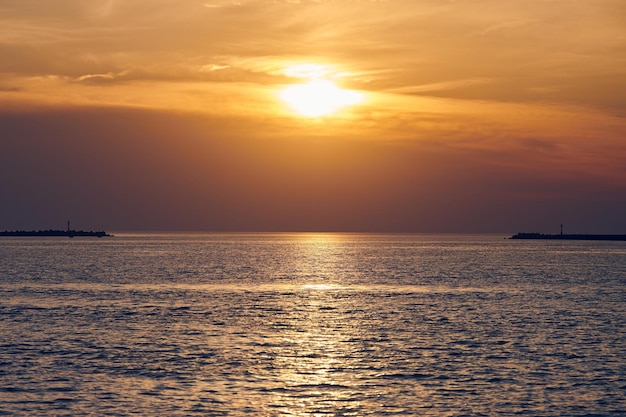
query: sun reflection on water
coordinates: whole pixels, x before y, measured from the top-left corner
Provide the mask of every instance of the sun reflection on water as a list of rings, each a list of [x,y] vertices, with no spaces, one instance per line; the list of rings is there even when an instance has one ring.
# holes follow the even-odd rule
[[[338,410],[348,415],[359,410],[358,393],[358,379],[353,371],[357,367],[360,355],[358,345],[352,342],[360,330],[342,309],[335,307],[333,295],[322,291],[310,291],[306,297],[299,297],[291,307],[297,311],[292,320],[292,329],[285,336],[290,341],[282,345],[292,348],[280,350],[276,358],[276,366],[282,389],[276,390],[270,403],[272,408],[279,408],[283,414],[305,416],[335,415]],[[332,290],[333,285],[311,284],[302,287],[314,290]]]
[[[293,284],[303,285],[302,290],[335,290],[345,287],[347,276],[358,268],[352,264],[346,252],[348,250],[345,244],[346,235],[327,233],[308,233],[297,236],[296,244],[292,248],[289,258],[293,260],[293,268],[286,281]],[[343,274],[338,274],[339,270]]]
[[[334,281],[335,262],[340,246],[336,236],[319,234],[305,236],[300,242],[302,254],[308,266],[314,265],[314,270],[309,272],[306,282],[302,284],[294,297],[283,299],[283,308],[291,312],[283,337],[285,341],[276,353],[275,362],[280,389],[274,390],[273,397],[269,402],[271,408],[280,410],[281,415],[307,416],[344,415],[357,415],[361,406],[359,400],[359,378],[354,370],[358,368],[364,349],[355,341],[364,339],[359,323],[351,312],[350,301],[345,295],[346,286]]]
[[[316,290],[320,291],[329,290],[333,290],[344,289],[345,287],[335,284],[318,284],[313,283],[309,284],[304,284],[301,288],[304,290]]]

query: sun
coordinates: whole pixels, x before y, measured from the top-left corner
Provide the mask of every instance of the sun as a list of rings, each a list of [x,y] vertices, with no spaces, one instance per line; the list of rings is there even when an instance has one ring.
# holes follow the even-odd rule
[[[313,118],[331,115],[344,107],[360,103],[363,99],[361,94],[355,91],[343,89],[337,86],[333,81],[326,79],[313,79],[306,83],[292,85],[283,89],[280,93],[281,98],[293,111],[302,116]]]

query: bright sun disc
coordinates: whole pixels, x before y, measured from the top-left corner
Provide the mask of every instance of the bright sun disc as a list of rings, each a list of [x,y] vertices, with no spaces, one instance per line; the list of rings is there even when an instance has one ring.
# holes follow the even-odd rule
[[[347,90],[343,90],[331,81],[327,80],[314,80],[304,84],[293,85],[284,89],[280,94],[283,101],[293,110],[297,113],[306,117],[319,117],[332,114],[341,108],[347,106],[357,104],[362,101],[362,96],[358,92]]]

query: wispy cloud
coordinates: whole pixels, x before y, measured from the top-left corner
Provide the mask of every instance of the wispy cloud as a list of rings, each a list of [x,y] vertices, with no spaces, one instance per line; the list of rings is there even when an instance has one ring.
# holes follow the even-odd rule
[[[88,74],[80,76],[74,79],[76,82],[92,84],[98,84],[111,82],[115,80],[124,75],[123,73],[117,74],[111,72],[101,74]]]
[[[463,80],[446,81],[435,83],[412,86],[407,86],[389,89],[388,92],[404,94],[418,94],[441,91],[453,90],[464,87],[470,86],[481,85],[493,82],[493,80],[485,79],[467,79]]]

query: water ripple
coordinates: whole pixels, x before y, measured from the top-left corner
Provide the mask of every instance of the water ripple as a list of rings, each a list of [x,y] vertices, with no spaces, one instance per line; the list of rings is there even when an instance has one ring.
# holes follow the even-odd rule
[[[122,238],[97,244],[89,242],[12,241],[0,247],[0,330],[0,415],[153,415],[266,416],[505,415],[626,415],[626,251],[620,245],[537,245],[491,239],[430,240],[417,237],[352,236],[307,240],[299,236],[212,236],[182,238]],[[84,265],[102,265],[86,275]]]

